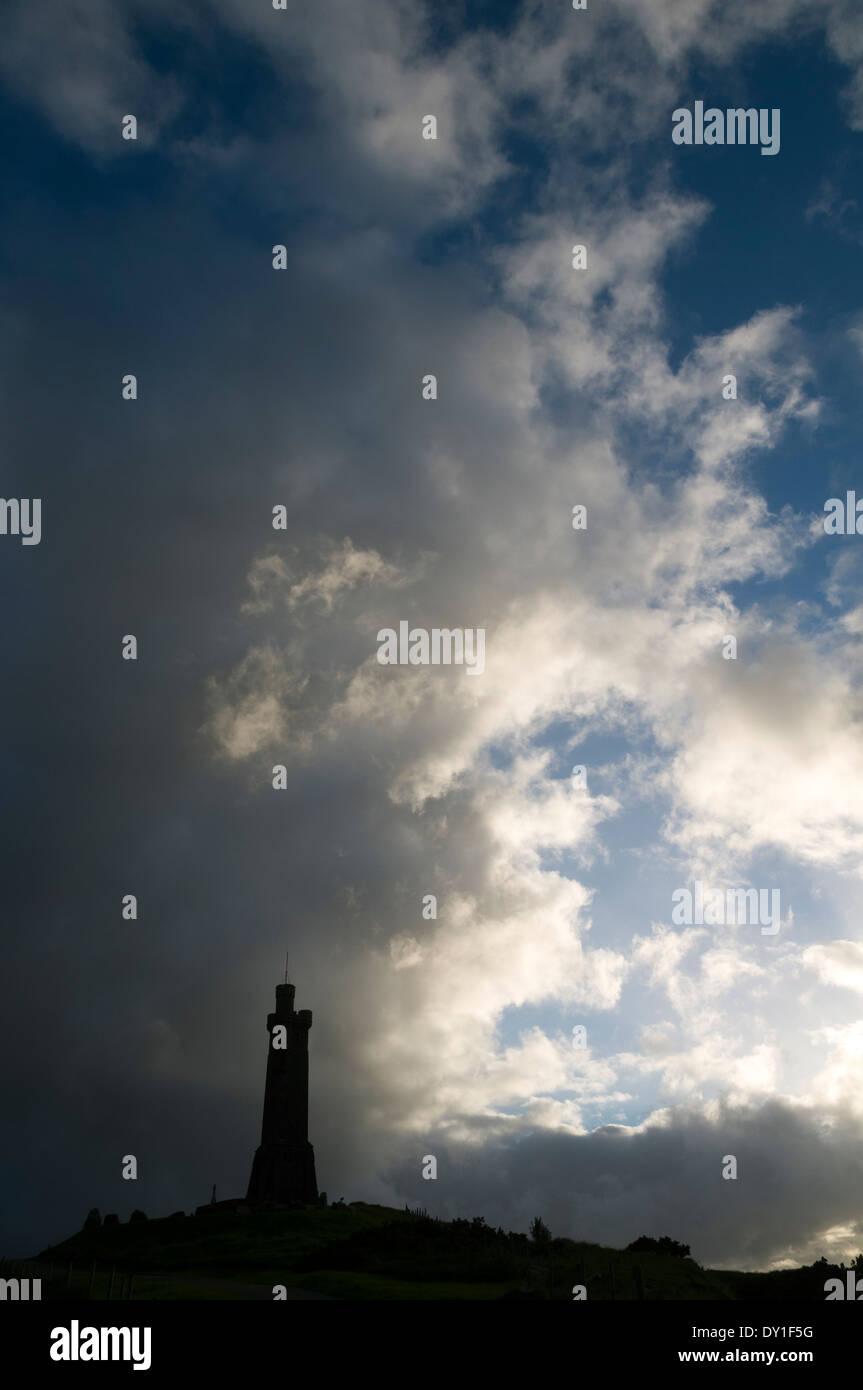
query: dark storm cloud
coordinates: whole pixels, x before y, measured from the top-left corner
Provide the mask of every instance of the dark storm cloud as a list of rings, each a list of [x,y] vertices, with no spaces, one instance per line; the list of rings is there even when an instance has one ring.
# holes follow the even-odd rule
[[[848,1213],[856,1212],[863,1170],[859,1116],[839,1110],[816,1113],[776,1100],[751,1109],[720,1101],[707,1115],[681,1107],[657,1127],[635,1132],[609,1125],[586,1135],[529,1134],[509,1143],[495,1135],[479,1147],[450,1145],[444,1136],[429,1138],[427,1152],[438,1156],[437,1182],[423,1181],[413,1154],[391,1176],[395,1190],[409,1192],[410,1199],[445,1217],[483,1215],[489,1223],[525,1229],[540,1214],[555,1234],[621,1247],[643,1234],[668,1235],[689,1245],[699,1263],[726,1268],[762,1268],[777,1258],[807,1263],[832,1251],[823,1233],[848,1224]],[[737,1159],[737,1179],[721,1177],[726,1155]],[[853,1219],[850,1243],[863,1246],[863,1220]]]

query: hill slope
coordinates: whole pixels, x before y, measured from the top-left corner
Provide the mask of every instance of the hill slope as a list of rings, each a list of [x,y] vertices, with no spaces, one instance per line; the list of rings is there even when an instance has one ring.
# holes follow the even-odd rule
[[[291,1297],[327,1296],[345,1299],[469,1299],[532,1298],[572,1300],[572,1285],[585,1284],[588,1299],[724,1300],[742,1296],[733,1288],[733,1279],[771,1276],[731,1276],[701,1269],[694,1261],[657,1253],[634,1253],[558,1238],[540,1251],[525,1235],[489,1228],[481,1218],[448,1222],[405,1210],[355,1203],[349,1206],[287,1210],[217,1209],[195,1215],[90,1227],[42,1253],[39,1261],[53,1263],[55,1271],[47,1297],[81,1297],[81,1282],[97,1264],[92,1296],[105,1298],[110,1269],[134,1276],[134,1296],[179,1299],[273,1297],[273,1286],[288,1286]],[[65,1286],[69,1263],[73,1270],[71,1288]]]

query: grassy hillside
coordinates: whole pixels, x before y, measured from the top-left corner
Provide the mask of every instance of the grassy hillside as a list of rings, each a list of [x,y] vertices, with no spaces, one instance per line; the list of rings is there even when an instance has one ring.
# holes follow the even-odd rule
[[[728,1276],[701,1269],[694,1261],[657,1253],[633,1253],[557,1238],[540,1251],[525,1235],[492,1229],[480,1218],[445,1222],[417,1213],[357,1203],[323,1209],[256,1211],[243,1209],[87,1228],[38,1257],[55,1267],[47,1298],[81,1297],[96,1263],[93,1297],[105,1298],[111,1270],[134,1275],[133,1297],[162,1299],[271,1298],[273,1285],[286,1285],[291,1297],[322,1296],[340,1299],[572,1299],[572,1285],[585,1284],[589,1299],[636,1300],[640,1290],[646,1300],[722,1300],[738,1297]],[[71,1287],[65,1287],[70,1261],[73,1268]]]

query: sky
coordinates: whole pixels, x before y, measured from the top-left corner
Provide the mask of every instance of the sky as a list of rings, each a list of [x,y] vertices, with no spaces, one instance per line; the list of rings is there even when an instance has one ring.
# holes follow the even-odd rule
[[[245,1191],[259,1130],[269,1013],[288,949],[298,1008],[310,1008],[310,1120],[319,1186],[334,1198],[414,1205],[524,1231],[538,1214],[556,1234],[621,1246],[644,1233],[684,1240],[701,1263],[757,1270],[863,1250],[863,741],[863,538],[825,533],[825,503],[863,486],[858,450],[863,410],[863,18],[856,0],[611,0],[425,4],[420,0],[324,0],[276,11],[268,0],[68,0],[59,19],[22,0],[7,0],[0,23],[4,188],[0,251],[0,391],[4,497],[42,499],[40,543],[0,534],[2,592],[2,1111],[0,1253],[27,1254],[78,1229],[88,1209],[160,1215]],[[377,633],[404,620],[418,628],[484,629],[485,669],[380,664]],[[695,105],[781,111],[781,148],[674,143],[672,113]],[[675,922],[674,894],[693,885],[781,892],[779,924]]]

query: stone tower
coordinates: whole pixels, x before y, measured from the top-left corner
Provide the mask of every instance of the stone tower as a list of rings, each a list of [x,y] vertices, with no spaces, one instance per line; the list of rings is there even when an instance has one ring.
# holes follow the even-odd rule
[[[255,1154],[247,1195],[248,1201],[311,1204],[318,1200],[313,1148],[308,1139],[308,1036],[312,1021],[311,1010],[294,1011],[295,986],[286,982],[276,986],[276,1009],[267,1018],[269,1042],[261,1142]]]

